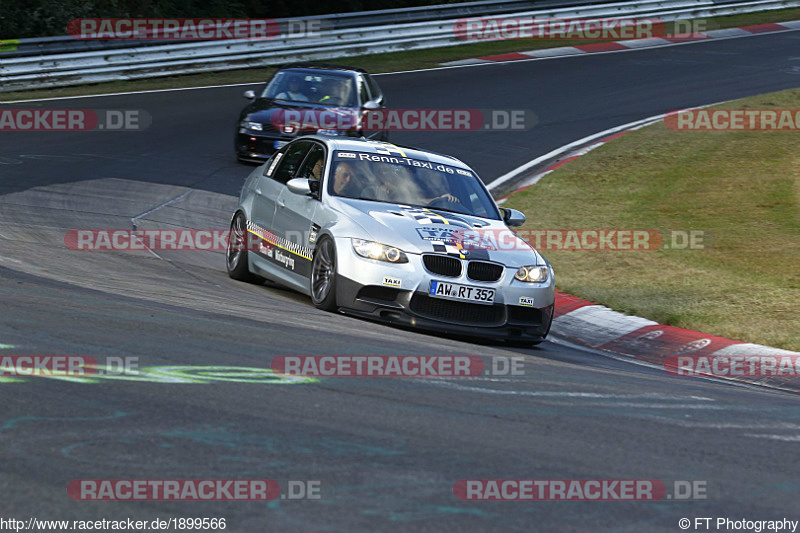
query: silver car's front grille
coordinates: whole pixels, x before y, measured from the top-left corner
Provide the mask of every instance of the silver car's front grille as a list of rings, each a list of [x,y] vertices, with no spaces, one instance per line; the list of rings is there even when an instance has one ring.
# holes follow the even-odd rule
[[[462,270],[462,264],[460,260],[454,257],[443,255],[425,254],[427,255],[423,255],[423,262],[426,269],[431,272],[438,275],[452,277],[460,277]]]
[[[500,264],[478,261],[471,261],[468,265],[467,275],[471,279],[477,281],[490,282],[494,282],[500,279],[504,271],[504,267]]]
[[[415,314],[427,318],[456,324],[489,327],[495,327],[501,325],[505,322],[505,311],[503,305],[487,305],[453,301],[431,297],[416,292],[410,302],[410,310]]]

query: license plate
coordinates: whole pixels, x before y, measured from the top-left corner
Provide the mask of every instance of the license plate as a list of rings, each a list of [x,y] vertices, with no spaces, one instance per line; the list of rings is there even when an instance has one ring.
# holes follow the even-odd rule
[[[274,141],[274,147],[275,149],[279,149],[285,146],[290,141],[285,141],[278,140]]]
[[[485,304],[492,304],[494,301],[495,293],[494,289],[448,283],[436,280],[432,280],[430,284],[429,291],[429,296],[439,298]]]

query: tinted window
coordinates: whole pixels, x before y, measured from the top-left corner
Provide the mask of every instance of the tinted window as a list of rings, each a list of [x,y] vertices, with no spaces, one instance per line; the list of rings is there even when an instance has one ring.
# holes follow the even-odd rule
[[[285,154],[285,148],[274,154],[269,160],[269,162],[264,171],[264,176],[271,177],[276,168],[278,164]]]
[[[325,161],[325,150],[321,145],[314,143],[300,169],[297,174],[297,177],[311,179],[318,181],[321,179]]]
[[[321,75],[317,94],[319,95],[317,102],[321,103],[327,106],[338,107],[355,107],[357,98],[357,89],[354,77],[350,76],[330,75]]]
[[[369,85],[369,89],[371,93],[373,99],[379,99],[381,104],[383,102],[383,96],[381,91],[377,84],[372,77],[368,75],[363,75]]]
[[[370,100],[370,96],[368,92],[367,86],[363,79],[360,79],[358,84],[360,93],[360,102],[362,105]]]
[[[307,102],[312,100],[313,96],[313,77],[305,75],[302,71],[285,70],[277,72],[269,83],[262,94],[262,98],[273,98],[286,101],[297,102]]]
[[[308,151],[311,146],[310,141],[300,141],[290,144],[287,148],[285,153],[279,164],[278,168],[272,172],[271,177],[277,181],[284,184],[293,177]]]

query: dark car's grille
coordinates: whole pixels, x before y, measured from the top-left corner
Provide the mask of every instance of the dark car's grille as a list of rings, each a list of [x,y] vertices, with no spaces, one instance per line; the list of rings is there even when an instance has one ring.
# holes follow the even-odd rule
[[[498,326],[504,324],[504,305],[487,305],[458,302],[435,298],[420,294],[414,294],[409,305],[412,312],[423,317],[464,325],[491,326]]]
[[[275,127],[271,122],[261,123],[262,127],[261,134],[270,133],[277,133],[278,131],[276,127]]]
[[[468,265],[467,275],[471,279],[476,281],[493,282],[499,280],[504,271],[504,266],[496,264],[478,261],[471,261]]]
[[[423,261],[426,269],[435,274],[451,277],[457,277],[461,275],[462,267],[461,261],[456,258],[443,255],[423,255]]]

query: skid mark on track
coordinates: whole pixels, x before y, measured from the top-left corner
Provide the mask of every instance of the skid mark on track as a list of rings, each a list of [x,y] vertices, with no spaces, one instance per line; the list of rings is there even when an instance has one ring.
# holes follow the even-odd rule
[[[243,432],[234,428],[218,426],[196,426],[163,430],[122,429],[111,436],[106,432],[95,438],[70,438],[70,444],[63,444],[64,436],[53,434],[43,438],[59,441],[58,454],[40,459],[54,461],[64,469],[74,468],[75,463],[92,465],[100,463],[124,472],[135,466],[143,473],[153,472],[160,476],[183,475],[189,470],[207,476],[264,476],[267,468],[271,477],[298,476],[298,472],[313,468],[313,474],[331,475],[340,471],[340,458],[357,458],[365,469],[370,466],[385,466],[395,459],[401,460],[406,454],[406,439],[398,436],[389,436],[376,443],[369,440],[352,440],[348,434],[328,436],[303,435],[304,431],[296,432]],[[143,466],[143,453],[148,457]],[[157,453],[142,452],[156,449]]]
[[[156,211],[174,203],[179,201],[187,196],[195,190],[189,189],[181,194],[158,205],[150,209],[131,218],[131,223],[135,231],[137,228],[137,220],[151,214]]]

